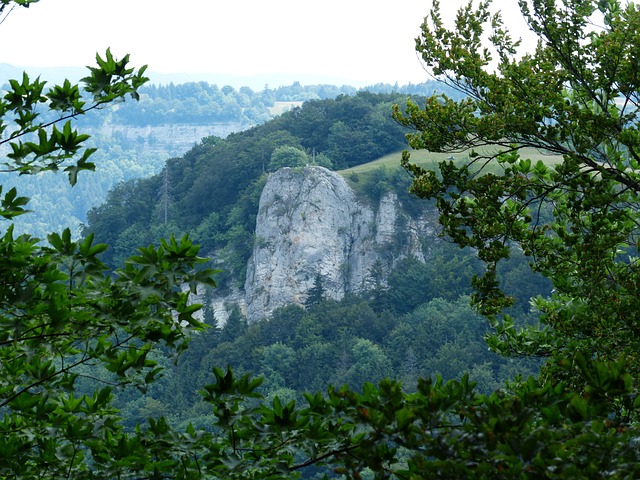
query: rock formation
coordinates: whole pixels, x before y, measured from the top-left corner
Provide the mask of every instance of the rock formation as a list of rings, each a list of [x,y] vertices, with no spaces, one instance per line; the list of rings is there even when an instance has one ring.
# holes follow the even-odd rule
[[[249,323],[267,317],[276,308],[292,303],[303,304],[319,274],[326,297],[338,299],[350,292],[361,292],[369,286],[371,268],[376,261],[382,261],[389,271],[394,262],[409,254],[425,260],[420,238],[433,233],[430,222],[424,219],[414,220],[405,215],[396,195],[392,193],[385,194],[378,205],[370,205],[360,199],[342,176],[323,168],[314,166],[300,169],[284,168],[270,175],[260,198],[255,234],[255,243],[252,256],[248,264],[244,296],[245,312]]]

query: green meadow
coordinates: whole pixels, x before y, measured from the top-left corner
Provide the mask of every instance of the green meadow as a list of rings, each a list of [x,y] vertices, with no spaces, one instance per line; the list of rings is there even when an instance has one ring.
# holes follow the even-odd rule
[[[437,153],[424,150],[411,150],[411,162],[428,169],[433,169],[437,167],[438,163],[447,160],[453,160],[457,162],[461,162],[468,161],[470,150],[462,151],[458,153]],[[398,151],[384,156],[371,162],[340,171],[339,174],[346,175],[353,173],[360,174],[364,174],[381,167],[392,170],[400,167],[402,152]],[[556,163],[560,161],[561,157],[557,155],[553,155],[531,148],[523,148],[520,152],[521,158],[526,159],[531,159],[534,163],[541,160],[547,164]],[[481,155],[490,154],[490,150],[477,149],[476,151]]]

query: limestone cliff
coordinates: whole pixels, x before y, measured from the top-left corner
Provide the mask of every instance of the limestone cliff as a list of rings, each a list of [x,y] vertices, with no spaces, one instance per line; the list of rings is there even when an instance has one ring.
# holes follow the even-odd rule
[[[307,167],[303,169],[284,168],[270,175],[260,198],[255,234],[256,241],[247,269],[244,300],[248,322],[252,322],[268,316],[275,308],[291,303],[303,303],[316,278],[319,273],[327,297],[338,299],[350,292],[360,292],[368,287],[372,265],[379,259],[389,269],[395,261],[407,255],[412,255],[425,259],[420,239],[432,232],[432,226],[424,218],[416,221],[403,214],[396,195],[392,193],[385,194],[378,205],[369,205],[359,198],[343,177],[322,167]]]

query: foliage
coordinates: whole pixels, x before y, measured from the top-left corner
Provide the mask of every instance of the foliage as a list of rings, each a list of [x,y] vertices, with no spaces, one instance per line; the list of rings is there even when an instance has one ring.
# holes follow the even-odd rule
[[[337,463],[336,473],[346,474],[347,478],[360,478],[359,473],[366,467],[372,470],[377,478],[570,478],[631,478],[638,474],[638,450],[629,444],[631,438],[625,428],[608,418],[608,413],[597,401],[586,399],[559,386],[543,385],[531,379],[519,386],[515,392],[499,391],[489,396],[478,395],[466,376],[459,381],[421,380],[415,393],[406,396],[397,381],[384,380],[377,388],[365,383],[361,394],[345,389],[329,389],[326,397],[309,395],[305,399],[308,406],[297,410],[292,402],[284,405],[274,399],[272,406],[262,408],[258,420],[243,415],[232,428],[238,441],[233,450],[233,457],[247,470],[253,468],[261,472],[262,478],[289,478],[306,465],[314,463]],[[596,363],[590,366],[584,361],[581,366],[597,373],[597,377],[608,381],[608,389],[622,394],[631,392],[630,378],[619,365]],[[254,457],[257,445],[269,450],[268,458],[261,457],[257,469]],[[603,393],[601,385],[591,384],[593,394]],[[223,384],[234,385],[228,372]]]
[[[32,81],[25,72],[21,81],[11,80],[9,89],[4,95],[0,104],[0,133],[8,132],[8,137],[0,141],[0,146],[7,144],[11,151],[7,154],[8,162],[3,163],[5,172],[16,172],[23,175],[62,169],[68,174],[70,184],[75,185],[78,173],[84,170],[94,170],[95,165],[87,160],[96,149],[81,149],[82,143],[89,138],[86,134],[80,134],[72,125],[72,119],[130,94],[134,99],[138,97],[137,88],[148,80],[143,75],[144,67],[137,72],[132,68],[127,67],[129,56],[117,61],[108,49],[104,59],[97,55],[96,60],[99,67],[90,67],[90,75],[84,78],[85,89],[92,97],[90,105],[82,99],[79,86],[66,81],[63,85],[56,85],[45,91],[46,82],[36,79]],[[41,120],[40,108],[45,105],[48,110],[59,116],[53,121]],[[68,162],[78,154],[82,155],[73,163]],[[15,127],[7,131],[9,121]],[[58,129],[57,124],[64,122],[62,129]]]
[[[637,361],[638,263],[637,259],[639,179],[638,90],[640,82],[637,66],[639,7],[633,3],[623,6],[618,1],[538,2],[521,2],[524,18],[541,40],[535,51],[519,59],[514,55],[517,45],[503,28],[499,16],[490,17],[487,4],[458,12],[457,23],[468,25],[465,35],[447,31],[442,25],[436,2],[417,49],[434,73],[469,95],[459,103],[443,97],[428,99],[423,110],[412,104],[405,115],[396,111],[396,119],[418,130],[408,138],[410,146],[438,151],[473,147],[468,163],[441,162],[438,174],[411,165],[407,154],[403,164],[414,175],[413,192],[424,198],[436,198],[444,230],[457,244],[475,247],[488,269],[475,283],[475,303],[497,329],[489,344],[504,353],[551,356],[546,375],[566,379],[579,390],[586,380],[580,372],[560,368],[578,354],[615,362],[626,357],[634,374],[640,373],[640,365]],[[535,307],[541,314],[542,327],[516,332],[512,318],[499,312],[513,303],[497,281],[497,265],[517,247],[533,258],[531,268],[552,280],[554,296],[535,299]],[[556,165],[519,158],[518,150],[525,145],[563,156]],[[480,48],[483,23],[492,25],[491,43],[496,51],[496,71],[486,68],[492,60],[490,51]],[[483,166],[496,161],[501,170],[485,174]]]
[[[8,476],[58,478],[62,476],[78,476],[88,470],[90,457],[97,463],[95,471],[108,475],[113,467],[117,472],[118,444],[123,441],[140,442],[132,437],[127,441],[116,411],[110,404],[114,389],[132,385],[144,389],[157,378],[161,370],[149,356],[154,345],[161,342],[180,353],[189,342],[182,323],[202,328],[193,315],[200,305],[189,305],[187,300],[197,284],[210,283],[211,270],[194,270],[203,260],[197,257],[197,249],[186,239],[163,242],[161,248],[145,247],[112,277],[96,256],[107,247],[103,244],[94,245],[91,237],[77,243],[71,240],[69,230],[49,236],[49,247],[37,247],[36,240],[26,236],[14,238],[11,227],[0,242],[4,260],[1,273],[0,364],[2,379],[0,386],[0,407],[5,415],[0,425],[3,431],[1,473]],[[88,394],[78,394],[75,384],[80,377],[91,374],[81,368],[86,365],[100,366],[112,373],[101,387]],[[180,288],[183,284],[192,285],[186,292]],[[137,455],[132,447],[130,455]]]
[[[578,365],[589,377],[589,396],[582,396],[560,385],[542,384],[531,378],[509,390],[500,390],[490,395],[479,395],[467,376],[445,383],[441,378],[420,380],[414,393],[406,394],[398,381],[382,380],[377,387],[367,382],[360,393],[348,389],[329,387],[325,395],[307,393],[301,406],[294,400],[284,402],[277,396],[269,403],[258,403],[260,381],[213,368],[213,381],[201,390],[202,400],[213,408],[215,430],[211,432],[188,430],[185,435],[169,437],[165,445],[174,445],[169,439],[182,441],[185,454],[179,466],[165,451],[153,452],[162,462],[156,461],[157,473],[173,471],[188,478],[264,478],[279,479],[298,478],[311,467],[330,466],[325,472],[357,479],[365,469],[375,473],[375,478],[481,478],[485,479],[566,478],[634,478],[638,473],[638,452],[628,425],[612,419],[601,397],[614,391],[622,396],[633,391],[632,380],[621,364],[582,361]],[[168,436],[169,426],[161,421],[152,423],[154,434]],[[627,404],[631,412],[638,404],[631,399]],[[284,350],[280,345],[274,345],[273,353]]]
[[[441,274],[459,279],[458,291],[453,283],[447,299],[439,298],[440,290],[431,290],[431,282],[419,284],[399,294],[407,285],[397,281],[408,268],[406,263],[399,263],[392,276],[393,280],[380,295],[382,299],[368,292],[360,296],[350,295],[339,301],[327,300],[322,295],[323,288],[311,288],[317,292],[306,306],[290,305],[276,310],[269,319],[242,326],[239,312],[230,317],[224,328],[237,334],[224,336],[212,330],[197,335],[172,371],[171,386],[152,395],[174,414],[169,419],[173,425],[203,417],[201,403],[195,393],[199,385],[207,381],[212,366],[232,365],[236,372],[251,373],[265,377],[260,392],[270,400],[284,388],[298,400],[303,401],[303,392],[325,390],[328,384],[340,385],[344,383],[357,390],[364,381],[375,382],[389,376],[402,379],[407,391],[414,391],[418,378],[440,376],[447,380],[459,378],[466,373],[479,383],[478,392],[489,393],[517,374],[535,374],[540,366],[537,361],[503,358],[488,350],[483,337],[489,329],[481,317],[469,307],[468,286],[471,276],[464,258],[449,271],[441,267],[457,248],[444,243],[426,264],[434,263],[434,285],[442,282],[435,269],[445,270]],[[523,289],[512,293],[526,299],[532,284],[523,281]],[[462,252],[459,256],[473,261],[472,252]],[[321,287],[321,277],[317,277],[316,286]],[[406,304],[417,306],[407,310]],[[142,423],[145,417],[136,417]]]
[[[272,154],[268,165],[268,169],[270,172],[274,172],[279,169],[285,167],[302,167],[309,164],[309,158],[305,151],[298,148],[290,146],[282,146],[275,149]]]
[[[324,299],[325,291],[322,275],[319,273],[317,273],[314,279],[313,287],[307,292],[307,296],[305,300],[305,307],[308,308],[321,304]]]
[[[269,107],[273,106],[273,101],[269,101],[266,96],[253,92],[248,86],[238,89],[228,86],[220,88],[216,85],[205,82],[188,82],[183,84],[149,85],[140,89],[140,102],[136,104],[129,104],[111,113],[110,120],[116,124],[131,125],[193,124],[234,123],[245,125],[259,124],[271,118]]]
[[[143,390],[158,378],[161,370],[150,354],[155,345],[163,344],[178,353],[188,346],[188,328],[202,329],[202,325],[193,315],[200,308],[187,300],[199,285],[213,285],[212,270],[200,268],[204,260],[197,256],[198,250],[187,238],[163,240],[160,246],[142,248],[122,267],[111,273],[98,257],[108,247],[94,243],[92,234],[81,241],[72,240],[70,229],[48,235],[48,245],[39,245],[39,240],[28,235],[15,235],[11,224],[0,239],[3,262],[0,266],[0,400],[1,421],[0,476],[10,478],[62,478],[115,477],[122,471],[152,472],[157,468],[152,458],[162,422],[152,424],[148,432],[125,433],[112,403],[114,392],[130,385]],[[82,80],[82,88],[90,95],[90,101],[83,100],[79,86],[67,82],[46,89],[46,82],[23,75],[21,82],[14,79],[0,101],[0,131],[5,134],[0,144],[10,147],[3,164],[6,172],[23,175],[62,170],[67,173],[70,184],[75,185],[80,171],[95,169],[89,159],[96,149],[84,147],[88,136],[77,131],[71,120],[129,96],[138,99],[138,88],[147,80],[143,75],[145,66],[137,71],[129,66],[129,55],[117,60],[108,49],[104,57],[96,56],[97,67],[89,67],[89,75]],[[26,212],[27,199],[12,188],[3,193],[0,214],[7,222]],[[87,395],[78,391],[79,381],[100,365],[106,376]],[[0,11],[30,2],[1,1]],[[47,121],[44,110],[56,118]]]

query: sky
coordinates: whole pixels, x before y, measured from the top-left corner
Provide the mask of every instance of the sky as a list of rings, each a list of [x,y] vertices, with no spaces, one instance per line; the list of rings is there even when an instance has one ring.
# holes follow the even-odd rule
[[[270,74],[283,74],[289,79],[317,79],[319,83],[343,83],[358,86],[380,83],[419,83],[429,79],[415,52],[415,38],[419,35],[421,23],[431,4],[430,0],[326,0],[311,2],[295,0],[146,0],[42,0],[28,9],[15,8],[0,26],[0,62],[22,67],[83,66],[92,64],[96,52],[104,52],[108,46],[117,58],[129,52],[133,66],[147,64],[150,71],[166,73],[230,74],[249,77]],[[497,0],[508,16],[513,14],[516,0]],[[464,0],[443,0],[443,8],[453,12]]]

